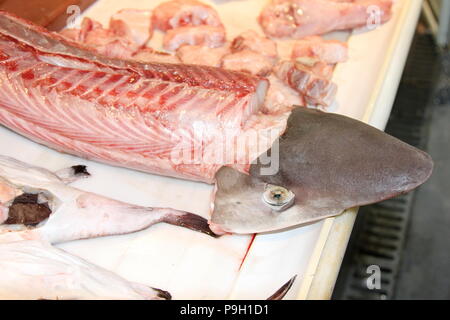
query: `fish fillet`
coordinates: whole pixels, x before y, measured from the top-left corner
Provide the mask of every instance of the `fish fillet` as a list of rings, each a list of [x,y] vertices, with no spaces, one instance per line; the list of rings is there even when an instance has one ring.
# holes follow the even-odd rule
[[[194,154],[212,154],[211,149],[224,141],[245,135],[250,119],[260,112],[268,85],[268,80],[250,75],[210,67],[155,63],[142,63],[107,58],[85,49],[75,43],[6,12],[0,12],[0,123],[9,128],[33,140],[60,151],[103,162],[158,174],[213,183],[215,173],[223,166],[231,164],[223,161],[185,161]],[[259,118],[259,125],[265,130],[275,124],[270,118],[264,126]],[[277,127],[282,122],[275,121]]]

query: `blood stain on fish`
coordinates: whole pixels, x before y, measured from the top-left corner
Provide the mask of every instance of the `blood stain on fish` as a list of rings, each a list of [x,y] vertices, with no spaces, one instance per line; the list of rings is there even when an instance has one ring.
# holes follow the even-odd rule
[[[28,70],[28,71],[22,73],[22,78],[25,80],[32,80],[36,77],[35,76],[32,70]]]
[[[244,257],[242,259],[241,263],[239,267],[239,269],[240,271],[242,267],[244,262],[245,262],[246,258],[248,255],[254,241],[256,237],[256,234],[253,234],[249,244],[246,250]]]

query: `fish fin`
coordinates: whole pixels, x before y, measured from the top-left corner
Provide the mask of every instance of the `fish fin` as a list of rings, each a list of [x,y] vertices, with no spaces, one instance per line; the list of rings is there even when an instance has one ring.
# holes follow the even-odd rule
[[[208,220],[200,216],[187,212],[183,212],[180,214],[172,214],[168,215],[164,218],[164,222],[177,226],[190,229],[196,231],[206,234],[212,237],[216,238],[221,237],[215,233],[209,228]]]
[[[282,300],[286,295],[291,288],[296,279],[297,275],[292,278],[279,289],[272,295],[268,298],[266,299],[269,300]]]
[[[86,166],[84,165],[73,165],[75,166],[68,167],[55,172],[55,173],[65,184],[69,184],[81,179],[90,177],[91,175],[88,171]]]

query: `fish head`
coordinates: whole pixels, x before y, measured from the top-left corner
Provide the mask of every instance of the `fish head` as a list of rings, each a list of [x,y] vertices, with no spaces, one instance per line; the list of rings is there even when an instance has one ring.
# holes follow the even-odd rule
[[[222,168],[216,175],[217,180],[214,207],[211,223],[214,229],[232,233],[256,233],[274,231],[312,222],[338,215],[347,209],[379,202],[409,192],[425,182],[431,175],[434,163],[428,154],[362,122],[340,115],[304,108],[295,108],[289,118],[286,131],[265,155],[260,156],[251,166],[248,175],[230,168]]]

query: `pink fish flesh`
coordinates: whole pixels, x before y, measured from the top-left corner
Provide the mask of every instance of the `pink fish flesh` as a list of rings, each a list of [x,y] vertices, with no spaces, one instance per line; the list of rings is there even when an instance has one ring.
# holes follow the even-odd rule
[[[235,137],[242,136],[249,124],[257,122],[262,129],[280,123],[279,119],[275,121],[249,120],[258,113],[264,100],[268,84],[266,79],[245,74],[211,67],[156,63],[142,63],[108,58],[87,50],[59,35],[5,12],[0,12],[0,118],[1,124],[33,140],[63,152],[103,162],[158,174],[213,183],[215,173],[223,166],[229,164],[222,161],[205,161],[198,163],[186,163],[177,159],[177,152],[181,150],[185,154],[204,153],[220,141],[219,137]],[[199,130],[203,133],[199,142]],[[251,161],[260,154],[256,153]]]

